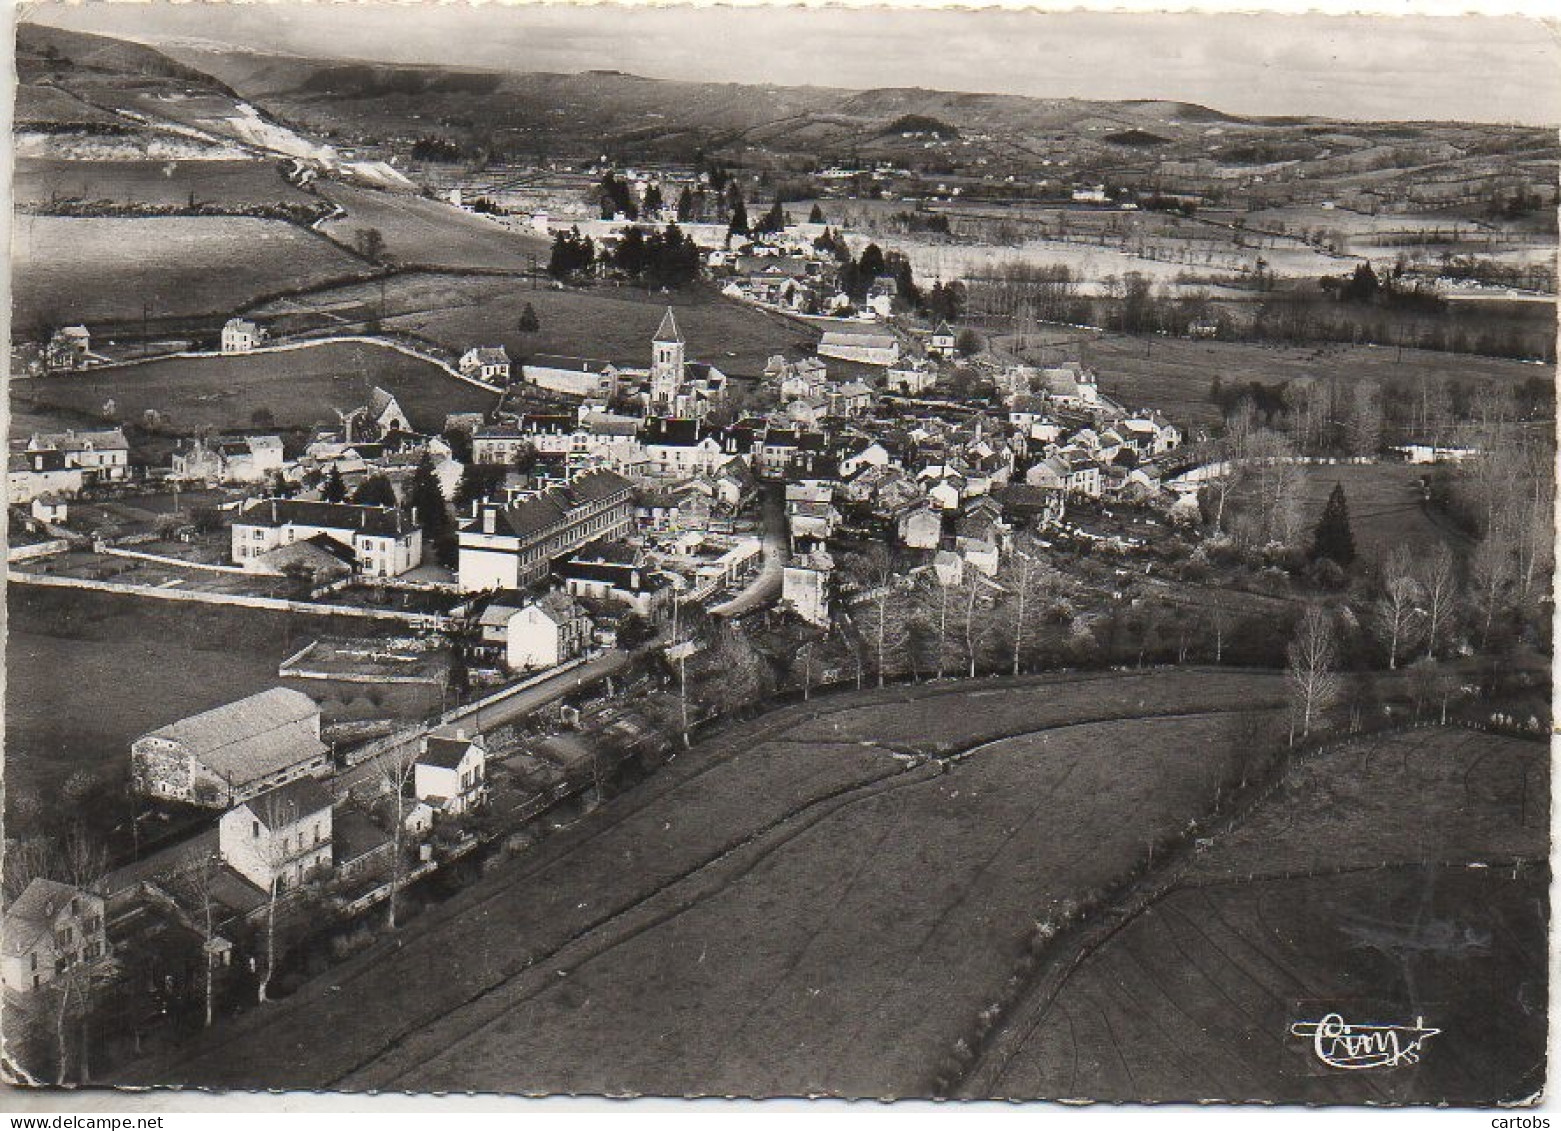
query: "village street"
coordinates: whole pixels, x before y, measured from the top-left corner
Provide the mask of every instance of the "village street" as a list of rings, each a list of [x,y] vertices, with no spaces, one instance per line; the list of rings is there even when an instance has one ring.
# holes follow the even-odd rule
[[[745,589],[725,603],[712,607],[710,611],[714,615],[730,617],[740,616],[774,600],[781,591],[783,569],[787,555],[787,523],[783,500],[779,492],[771,490],[765,494],[762,505],[763,525],[763,562],[760,571]]]

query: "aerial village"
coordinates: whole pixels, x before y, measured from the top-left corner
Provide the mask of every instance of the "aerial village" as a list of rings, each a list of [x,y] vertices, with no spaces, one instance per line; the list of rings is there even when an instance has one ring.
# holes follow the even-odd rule
[[[878,274],[855,304],[841,288],[838,240],[826,225],[781,217],[762,234],[702,233],[699,268],[726,301],[796,322],[802,347],[739,379],[721,370],[722,343],[686,333],[671,295],[640,359],[602,359],[585,338],[577,356],[519,355],[480,339],[442,365],[445,380],[492,394],[491,411],[447,413],[440,428],[418,430],[392,390],[368,381],[300,446],[254,420],[167,437],[166,463],[136,465],[123,427],[36,432],[12,445],[8,469],[11,579],[67,591],[125,592],[159,602],[271,609],[373,629],[376,637],[314,635],[278,666],[276,686],[182,718],[171,713],[116,754],[129,766],[132,811],[112,827],[116,850],[85,852],[77,884],[38,877],[5,910],[4,989],[18,999],[118,1001],[137,1051],[175,998],[238,1011],[372,943],[377,928],[544,837],[684,747],[703,722],[827,686],[901,678],[889,651],[911,654],[917,678],[977,673],[971,626],[981,610],[1018,601],[1011,667],[1019,673],[1034,574],[1048,577],[1048,614],[1088,639],[1091,602],[1121,598],[1122,578],[1158,568],[1149,546],[1170,528],[1196,525],[1213,449],[1152,405],[1119,403],[1077,359],[1034,364],[1004,354],[961,320],[956,299],[937,317],[906,302],[904,278]],[[79,324],[61,329],[30,364],[35,382],[62,381],[115,364]],[[412,710],[345,717],[306,692],[312,680],[431,692]],[[648,229],[620,218],[553,228],[556,256],[589,241],[601,266]],[[211,352],[226,359],[288,348],[259,320],[231,317]],[[1064,546],[1088,564],[1064,581],[1032,555]],[[551,286],[591,285],[566,263]],[[923,610],[920,628],[895,621],[894,606]],[[98,972],[106,954],[119,956],[113,978]],[[1056,595],[1088,580],[1070,606]]]

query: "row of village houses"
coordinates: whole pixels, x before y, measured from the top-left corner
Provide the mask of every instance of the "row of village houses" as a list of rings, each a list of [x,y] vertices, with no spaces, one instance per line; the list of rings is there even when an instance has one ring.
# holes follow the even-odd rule
[[[524,452],[543,457],[529,473],[513,472],[461,522],[461,589],[517,588],[546,575],[552,563],[589,542],[617,538],[635,530],[710,530],[739,513],[756,492],[757,480],[831,480],[888,519],[919,506],[946,513],[1012,482],[1022,462],[1024,484],[1063,497],[1156,488],[1151,460],[1181,442],[1177,428],[1155,415],[1119,415],[1108,425],[1092,380],[1081,371],[1066,400],[1048,393],[1013,394],[1006,419],[978,414],[951,422],[934,413],[884,422],[869,418],[870,404],[821,419],[817,428],[795,423],[788,408],[804,401],[815,370],[776,375],[791,398],[772,419],[751,418],[717,429],[697,419],[620,417],[583,405],[576,414],[523,414],[504,424],[476,427],[471,441],[475,462],[508,465]],[[360,574],[391,579],[421,566],[425,551],[416,517],[399,508],[276,497],[251,500],[236,511],[231,526],[233,563],[258,573]],[[208,444],[199,442],[175,456],[174,474],[193,478],[208,474],[210,460],[248,460],[232,478],[247,483],[290,469],[270,436]],[[366,471],[396,463],[386,440],[352,441],[331,435],[313,442],[298,466]],[[24,457],[35,461],[76,451],[92,461],[114,461],[95,473],[115,478],[128,473],[122,432],[82,437],[36,437]],[[412,439],[395,398],[375,390],[370,434]],[[411,454],[438,448],[450,492],[460,473],[442,440],[425,438],[400,457],[401,471],[411,472]],[[1092,407],[1087,418],[1068,403]]]

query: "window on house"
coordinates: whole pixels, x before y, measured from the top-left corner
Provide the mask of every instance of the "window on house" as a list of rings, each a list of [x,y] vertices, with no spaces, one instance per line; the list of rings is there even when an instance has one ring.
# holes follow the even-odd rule
[[[257,819],[256,821],[252,821],[252,838],[259,838],[260,834],[260,824]]]

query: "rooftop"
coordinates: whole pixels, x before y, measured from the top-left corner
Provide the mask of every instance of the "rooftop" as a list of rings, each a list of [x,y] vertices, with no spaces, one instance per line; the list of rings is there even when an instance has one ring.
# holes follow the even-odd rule
[[[318,736],[319,707],[301,692],[279,686],[170,724],[141,736],[176,743],[232,784],[242,784],[326,752]]]

